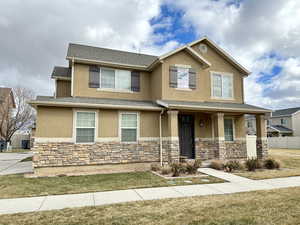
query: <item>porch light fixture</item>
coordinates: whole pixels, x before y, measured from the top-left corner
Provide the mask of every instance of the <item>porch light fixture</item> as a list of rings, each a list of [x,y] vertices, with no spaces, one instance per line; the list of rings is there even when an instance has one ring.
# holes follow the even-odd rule
[[[204,120],[200,120],[199,125],[201,126],[199,127],[204,127]]]

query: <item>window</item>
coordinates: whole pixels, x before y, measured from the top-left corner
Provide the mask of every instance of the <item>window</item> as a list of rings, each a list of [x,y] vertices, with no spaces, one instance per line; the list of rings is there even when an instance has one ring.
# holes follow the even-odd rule
[[[189,68],[185,68],[179,67],[177,69],[177,87],[180,88],[184,88],[188,89],[189,87]]]
[[[138,115],[137,113],[121,113],[120,123],[121,139],[122,142],[135,142],[137,141]]]
[[[281,125],[286,125],[286,119],[281,119]]]
[[[224,129],[225,141],[233,141],[234,139],[234,128],[233,119],[227,118],[225,118],[224,121]]]
[[[213,73],[212,74],[212,96],[217,98],[221,98],[228,99],[233,98],[233,78],[231,74]]]
[[[117,70],[105,68],[101,68],[100,77],[100,88],[107,89],[127,90],[130,91],[131,89],[131,73],[130,71],[122,70]]]
[[[95,141],[95,121],[96,113],[94,112],[76,112],[76,142],[79,143],[90,143]]]
[[[247,121],[247,126],[248,128],[252,128],[252,121]]]

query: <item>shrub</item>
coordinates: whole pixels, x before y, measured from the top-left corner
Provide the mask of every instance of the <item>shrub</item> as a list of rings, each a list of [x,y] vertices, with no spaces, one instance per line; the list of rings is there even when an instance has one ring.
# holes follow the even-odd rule
[[[196,159],[194,162],[194,166],[198,168],[197,169],[201,167],[202,163],[203,162],[199,159]]]
[[[187,164],[179,163],[175,163],[171,164],[171,170],[173,174],[172,176],[175,177],[180,176],[180,174],[185,173],[187,169],[185,168],[187,168]]]
[[[171,167],[169,166],[165,166],[161,168],[161,174],[166,175],[171,173],[172,171]]]
[[[262,164],[261,160],[260,160],[256,158],[249,158],[251,159],[247,159],[245,163],[245,165],[248,171],[255,171],[256,169],[260,169],[262,168]]]
[[[281,167],[280,162],[274,159],[270,158],[265,160],[264,161],[264,167],[267,169],[279,169]]]
[[[153,171],[157,171],[161,170],[161,166],[159,164],[155,163],[154,163],[152,164],[151,165],[151,170]]]
[[[235,170],[240,170],[244,169],[243,165],[238,161],[237,160],[233,160],[231,161],[227,161],[229,162],[225,163],[224,168],[227,170],[225,171],[231,172]]]
[[[209,167],[217,170],[223,170],[224,169],[224,165],[222,161],[216,160],[215,160],[211,162]]]

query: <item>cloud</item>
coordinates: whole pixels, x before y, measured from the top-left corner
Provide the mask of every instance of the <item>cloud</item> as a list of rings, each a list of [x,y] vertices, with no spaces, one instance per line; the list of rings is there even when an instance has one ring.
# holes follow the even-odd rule
[[[112,1],[96,0],[84,1],[86,0],[57,0],[47,1],[27,0],[25,5],[21,0],[0,1],[0,85],[11,86],[20,85],[34,89],[39,94],[52,95],[54,91],[54,82],[49,80],[54,65],[68,65],[65,59],[68,43],[72,42],[97,46],[121,49],[137,52],[138,51],[154,54],[160,54],[177,46],[177,42],[171,41],[162,46],[156,46],[155,41],[156,36],[153,32],[153,28],[150,23],[151,18],[158,16],[160,12],[160,0],[147,0],[143,1],[133,0]]]

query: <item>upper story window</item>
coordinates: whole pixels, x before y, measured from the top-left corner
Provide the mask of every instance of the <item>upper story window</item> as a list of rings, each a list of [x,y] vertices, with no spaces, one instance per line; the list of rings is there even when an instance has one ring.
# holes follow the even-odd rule
[[[283,118],[279,121],[281,121],[281,125],[286,125],[287,123],[286,119]]]
[[[122,70],[103,67],[94,66],[90,66],[89,77],[89,87],[92,88],[96,88],[100,90],[124,91],[126,92],[132,91],[136,92],[140,91],[140,73],[136,71]]]
[[[212,78],[211,76],[212,82],[212,97],[216,98],[231,99],[233,98],[233,76],[232,74],[224,73],[212,72]]]
[[[170,66],[169,86],[172,88],[187,89],[196,89],[196,71],[192,68],[189,67],[191,66],[178,65],[174,65],[176,66]]]

